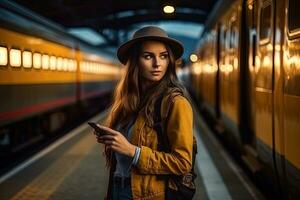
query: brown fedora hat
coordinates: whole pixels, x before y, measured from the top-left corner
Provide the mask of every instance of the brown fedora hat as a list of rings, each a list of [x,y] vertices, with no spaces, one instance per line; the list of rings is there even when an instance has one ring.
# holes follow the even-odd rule
[[[133,36],[132,39],[124,43],[118,48],[117,52],[117,56],[121,63],[125,65],[127,62],[129,57],[129,53],[132,47],[136,44],[147,40],[151,40],[160,41],[168,45],[172,51],[176,60],[182,56],[184,49],[182,44],[178,41],[169,37],[166,32],[162,29],[158,27],[154,26],[147,26],[136,31]]]

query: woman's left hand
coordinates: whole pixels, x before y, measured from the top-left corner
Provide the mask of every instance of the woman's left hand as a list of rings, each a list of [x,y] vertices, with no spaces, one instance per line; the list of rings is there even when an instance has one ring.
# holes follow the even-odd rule
[[[106,134],[102,136],[97,136],[98,143],[99,142],[105,144],[110,148],[115,151],[122,154],[126,155],[130,157],[133,157],[135,153],[136,146],[131,144],[124,136],[123,134],[119,132],[108,127],[102,126],[103,125],[98,125],[101,129],[107,133],[108,134]]]

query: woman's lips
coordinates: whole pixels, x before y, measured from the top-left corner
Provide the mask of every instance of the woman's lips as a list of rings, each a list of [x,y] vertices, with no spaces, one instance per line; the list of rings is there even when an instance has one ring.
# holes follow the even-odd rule
[[[162,72],[160,71],[151,71],[151,74],[154,75],[158,75]]]

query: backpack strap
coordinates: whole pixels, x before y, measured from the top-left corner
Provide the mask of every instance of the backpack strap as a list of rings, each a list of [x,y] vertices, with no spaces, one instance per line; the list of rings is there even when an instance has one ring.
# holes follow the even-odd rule
[[[161,111],[162,103],[164,97],[162,94],[157,100],[154,105],[154,120],[153,118],[154,123],[153,127],[157,134],[158,146],[158,150],[161,151],[168,151],[169,149],[169,144],[168,139],[166,134],[163,134],[163,121],[167,114],[165,114],[163,118],[161,115]]]
[[[173,104],[173,98],[181,94],[177,93],[168,95],[166,101],[168,101],[164,104],[165,108],[165,112],[161,114],[161,109],[164,97],[163,95],[160,96],[155,103],[154,112],[154,125],[153,127],[157,134],[158,138],[158,150],[161,151],[169,152],[170,150],[169,141],[166,133],[164,135],[165,121],[167,121],[169,112]],[[195,159],[197,152],[197,145],[195,137],[193,135],[193,147],[192,166],[192,170],[191,170],[195,177],[194,168],[195,163]]]
[[[170,151],[170,147],[169,142],[167,135],[168,134],[164,134],[164,130],[166,123],[164,122],[166,122],[168,118],[169,112],[173,104],[174,97],[175,97],[181,94],[179,93],[172,93],[174,94],[170,94],[167,96],[161,95],[157,100],[154,105],[154,125],[153,127],[157,134],[158,138],[158,150],[167,152]],[[164,104],[164,112],[161,111],[162,105],[164,98],[166,98]]]

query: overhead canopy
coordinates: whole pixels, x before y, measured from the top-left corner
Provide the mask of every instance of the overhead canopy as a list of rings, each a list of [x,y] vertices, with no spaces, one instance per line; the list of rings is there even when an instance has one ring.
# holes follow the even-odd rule
[[[112,45],[117,45],[120,41],[120,32],[127,32],[131,29],[133,25],[142,22],[152,22],[170,20],[194,22],[196,23],[203,24],[207,18],[214,5],[219,0],[175,0],[171,1],[153,0],[72,0],[50,0],[46,1],[26,0],[15,0],[13,1],[32,10],[47,18],[48,18],[68,28],[83,27],[87,27],[91,28],[99,33],[107,40],[107,44]],[[170,14],[163,13],[163,8],[167,5],[175,6],[175,12]]]

